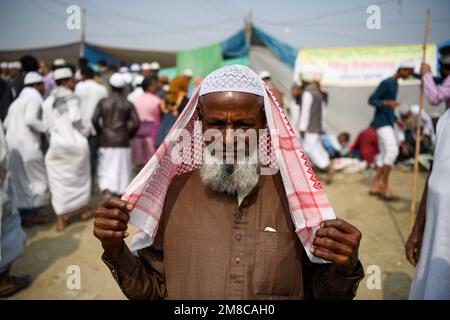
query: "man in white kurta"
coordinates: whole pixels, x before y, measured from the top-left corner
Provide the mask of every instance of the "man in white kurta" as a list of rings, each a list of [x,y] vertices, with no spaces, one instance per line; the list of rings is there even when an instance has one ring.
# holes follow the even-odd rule
[[[80,98],[80,103],[82,122],[82,133],[87,137],[90,150],[90,156],[91,176],[93,180],[96,173],[97,160],[98,138],[97,133],[94,128],[92,122],[92,118],[98,103],[102,99],[106,98],[108,95],[108,91],[106,87],[94,80],[95,74],[94,70],[88,67],[81,69],[82,81],[78,82],[75,88],[75,94]]]
[[[107,88],[103,85],[94,80],[95,72],[90,68],[86,68],[81,71],[82,78],[83,80],[77,83],[75,87],[75,95],[79,97],[80,101],[80,106],[82,121],[82,131],[85,136],[88,137],[95,135],[95,130],[92,124],[92,117],[95,111],[97,105],[100,100],[108,96],[108,92]]]
[[[65,221],[68,216],[74,213],[81,213],[81,218],[88,218],[90,213],[87,207],[90,199],[91,189],[91,181],[88,140],[82,134],[82,118],[79,98],[73,93],[75,82],[71,68],[61,68],[54,71],[55,79],[58,85],[44,102],[44,117],[48,124],[50,136],[49,148],[45,158],[47,169],[52,205],[57,216],[57,230],[62,231],[65,227]]]
[[[49,197],[44,155],[41,149],[41,135],[47,131],[47,127],[42,120],[42,95],[44,91],[43,77],[39,73],[33,72],[29,72],[25,77],[24,81],[25,87],[21,92],[19,96],[11,105],[5,120],[6,138],[10,152],[10,157],[9,168],[11,176],[11,181],[14,194],[14,201],[20,212],[25,224],[29,225],[40,221],[45,222],[45,217],[39,217],[37,212],[38,208],[43,207],[49,204]]]
[[[410,299],[450,299],[450,189],[449,185],[450,177],[450,110],[448,110],[440,117],[437,127],[437,143],[435,151],[432,170],[428,182],[428,192],[426,200],[426,218],[420,255],[410,293]]]
[[[440,70],[443,81],[441,85],[436,85],[432,77],[430,65],[422,64],[421,71],[423,76],[425,91],[425,96],[430,103],[436,105],[444,101],[448,107],[445,112],[439,119],[436,132],[436,144],[431,173],[428,179],[415,224],[406,244],[406,255],[408,259],[416,268],[409,299],[450,299],[450,177],[450,87],[448,86],[450,77],[450,45],[440,49]]]
[[[21,220],[12,200],[12,190],[9,178],[8,167],[9,158],[7,145],[3,131],[3,127],[0,120],[0,298],[8,297],[25,288],[31,283],[31,278],[29,275],[21,276],[14,276],[10,275],[10,269],[13,262],[20,258],[23,252],[27,237],[21,227]]]
[[[319,169],[324,171],[328,169],[330,165],[329,155],[323,146],[321,140],[321,136],[324,132],[324,122],[326,103],[320,90],[318,81],[320,74],[310,73],[301,74],[302,81],[305,85],[302,95],[301,102],[301,109],[299,121],[297,129],[300,133],[301,141],[302,146],[310,161]]]

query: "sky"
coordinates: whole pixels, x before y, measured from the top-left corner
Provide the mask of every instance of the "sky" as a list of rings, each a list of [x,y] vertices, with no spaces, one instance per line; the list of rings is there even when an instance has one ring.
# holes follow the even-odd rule
[[[43,47],[71,43],[80,40],[81,30],[71,30],[66,27],[66,21],[69,15],[66,11],[67,7],[74,4],[86,9],[86,40],[92,43],[134,49],[150,49],[174,51],[199,47],[224,40],[243,27],[245,18],[252,12],[252,22],[264,31],[296,48],[330,48],[337,47],[412,44],[422,44],[427,8],[431,9],[431,31],[429,37],[429,43],[440,43],[450,39],[450,1],[446,0],[371,0],[310,1],[300,0],[151,0],[90,0],[0,0],[0,50]],[[380,29],[368,30],[366,23],[368,16],[366,10],[369,5],[378,5],[380,9]]]

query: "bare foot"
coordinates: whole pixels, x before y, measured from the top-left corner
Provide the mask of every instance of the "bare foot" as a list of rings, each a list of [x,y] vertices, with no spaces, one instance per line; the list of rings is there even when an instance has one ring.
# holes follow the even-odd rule
[[[65,221],[65,217],[63,215],[59,215],[57,216],[56,225],[56,231],[61,232],[65,230],[66,225]]]

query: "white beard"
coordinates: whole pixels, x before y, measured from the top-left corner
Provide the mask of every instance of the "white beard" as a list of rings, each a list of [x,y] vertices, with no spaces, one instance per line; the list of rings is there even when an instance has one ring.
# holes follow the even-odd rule
[[[260,167],[259,163],[235,164],[213,163],[218,160],[205,149],[204,152],[204,164],[200,169],[200,176],[202,181],[210,190],[222,193],[226,193],[229,195],[237,195],[240,191],[247,190],[251,190],[258,183],[260,174]]]

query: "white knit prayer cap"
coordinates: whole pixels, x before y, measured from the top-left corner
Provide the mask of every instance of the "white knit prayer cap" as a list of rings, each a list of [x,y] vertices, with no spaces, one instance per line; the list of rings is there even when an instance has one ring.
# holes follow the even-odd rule
[[[245,66],[236,64],[223,67],[211,73],[202,81],[200,91],[200,96],[215,92],[244,92],[254,94],[260,96],[264,96],[265,90],[264,86],[259,76],[249,68]]]
[[[66,60],[62,58],[57,58],[59,59],[55,59],[53,63],[54,66],[59,66],[57,67],[64,66],[66,65]]]
[[[160,64],[157,62],[152,62],[150,65],[150,70],[160,70]]]
[[[142,71],[145,71],[152,70],[151,65],[151,64],[147,62],[143,62],[145,63],[142,63],[141,68]]]
[[[129,72],[129,68],[125,66],[123,66],[119,68],[119,72],[123,74],[124,73],[125,73]]]
[[[408,115],[412,110],[410,106],[407,104],[401,104],[398,109],[399,114],[402,116]]]
[[[270,72],[266,70],[264,70],[259,73],[259,77],[262,79],[270,78],[271,76]]]
[[[24,80],[24,85],[29,85],[43,82],[43,78],[42,75],[37,72],[28,72],[25,77]]]
[[[124,74],[116,73],[115,73],[110,77],[109,81],[110,85],[116,88],[123,88],[126,84],[126,82],[124,78]]]
[[[414,60],[410,59],[408,59],[403,61],[402,61],[399,66],[399,68],[414,69],[415,67],[415,65]]]
[[[183,75],[188,77],[192,77],[193,75],[193,71],[190,69],[186,69],[183,71]]]
[[[0,67],[2,69],[7,69],[8,67],[8,62],[1,62]]]
[[[303,68],[300,73],[300,79],[302,82],[306,82],[308,83],[316,81],[320,81],[322,76],[322,71],[319,67],[315,66],[306,66],[308,67]]]
[[[133,63],[130,67],[131,72],[135,72],[136,73],[140,72],[141,69],[139,64],[135,63]]]
[[[63,67],[65,68],[59,68],[53,71],[53,76],[55,80],[58,80],[70,78],[73,76],[73,73],[71,69],[67,67]]]
[[[8,68],[11,69],[21,69],[22,67],[22,65],[20,61],[12,61],[14,62],[9,62],[8,64]]]

